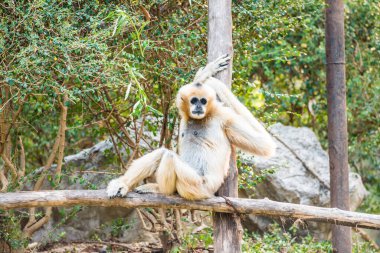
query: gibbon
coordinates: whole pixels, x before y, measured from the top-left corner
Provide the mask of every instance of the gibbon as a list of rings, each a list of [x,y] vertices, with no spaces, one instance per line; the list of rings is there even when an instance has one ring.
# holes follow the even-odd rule
[[[107,193],[110,198],[123,197],[141,181],[147,177],[156,176],[156,183],[150,183],[139,186],[134,191],[140,193],[159,193],[170,195],[177,192],[182,197],[190,200],[205,199],[213,196],[220,187],[228,173],[231,145],[253,154],[268,157],[274,154],[276,147],[275,143],[270,135],[266,130],[252,115],[249,111],[232,93],[225,84],[212,76],[227,67],[230,57],[225,55],[210,63],[198,71],[193,82],[180,88],[176,98],[176,103],[181,117],[178,147],[179,154],[165,148],[160,148],[133,161],[131,165],[123,176],[113,180],[108,184]]]

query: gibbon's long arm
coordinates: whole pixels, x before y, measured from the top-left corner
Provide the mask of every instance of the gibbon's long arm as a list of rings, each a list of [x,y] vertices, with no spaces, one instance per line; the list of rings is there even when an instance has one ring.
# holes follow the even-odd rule
[[[269,134],[265,129],[258,129],[254,127],[249,123],[245,117],[234,112],[229,108],[225,108],[224,112],[225,122],[224,121],[226,134],[230,142],[234,145],[241,149],[250,153],[255,154],[260,156],[269,157],[275,153],[276,145],[272,138]],[[227,110],[231,110],[228,114]]]
[[[231,112],[226,112],[226,118],[225,123],[227,136],[233,144],[246,151],[255,154],[268,157],[273,155],[276,149],[276,145],[272,138],[265,128],[235,96],[227,87],[224,83],[215,78],[210,77],[203,83],[214,89],[217,95],[226,106],[230,108]]]
[[[224,83],[217,79],[210,76],[204,83],[204,84],[209,86],[214,89],[217,95],[220,99],[226,106],[231,108],[237,114],[241,116],[245,119],[245,122],[250,124],[252,128],[254,128],[257,132],[269,135],[265,128],[236,97],[227,87]]]

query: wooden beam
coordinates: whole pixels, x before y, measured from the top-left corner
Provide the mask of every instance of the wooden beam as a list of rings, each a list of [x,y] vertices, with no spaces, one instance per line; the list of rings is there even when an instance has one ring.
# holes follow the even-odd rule
[[[272,201],[268,199],[256,199],[228,198],[228,204],[223,197],[215,197],[208,199],[197,201],[189,201],[177,196],[167,196],[155,194],[139,194],[131,192],[124,198],[109,199],[106,194],[105,190],[59,190],[55,191],[30,191],[6,193],[0,193],[0,209],[6,210],[10,209],[53,206],[60,207],[67,207],[76,205],[89,206],[120,207],[130,208],[143,207],[164,208],[191,209],[224,213],[233,213],[237,211],[242,214],[250,214],[274,217],[281,217],[328,223],[347,226],[375,229],[380,229],[380,215],[361,213],[341,210],[336,208],[327,208]]]

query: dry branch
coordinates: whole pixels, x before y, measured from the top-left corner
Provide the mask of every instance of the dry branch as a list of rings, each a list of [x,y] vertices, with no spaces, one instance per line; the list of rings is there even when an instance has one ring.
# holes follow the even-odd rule
[[[177,196],[165,196],[161,195],[129,193],[127,198],[121,199],[108,199],[105,190],[62,190],[60,191],[49,191],[5,193],[0,193],[0,209],[10,209],[55,206],[65,207],[77,205],[94,206],[114,206],[130,208],[143,207],[190,209],[229,213],[233,213],[235,209],[241,213],[275,217],[282,217],[329,223],[354,227],[358,227],[374,229],[380,229],[380,215],[369,214],[346,211],[335,208],[327,208],[272,201],[268,199],[255,199],[227,198],[234,207],[226,203],[225,199],[221,197],[216,197],[199,201],[189,201]]]

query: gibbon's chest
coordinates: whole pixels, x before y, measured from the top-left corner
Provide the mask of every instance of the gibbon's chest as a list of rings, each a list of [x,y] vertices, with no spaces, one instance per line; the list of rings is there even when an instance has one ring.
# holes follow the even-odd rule
[[[182,145],[189,145],[193,148],[197,146],[198,148],[202,148],[211,149],[216,148],[216,146],[220,141],[220,137],[224,136],[224,133],[220,126],[214,123],[210,122],[204,123],[200,123],[196,121],[188,121],[188,123],[181,129],[180,134],[180,141]]]
[[[222,171],[226,162],[225,159],[229,157],[228,152],[230,152],[230,145],[223,128],[218,120],[214,120],[204,123],[189,121],[185,124],[181,124],[179,140],[179,154],[182,160],[187,163],[199,173],[197,174],[204,176],[208,174],[214,174],[216,168],[217,172],[220,168]]]

